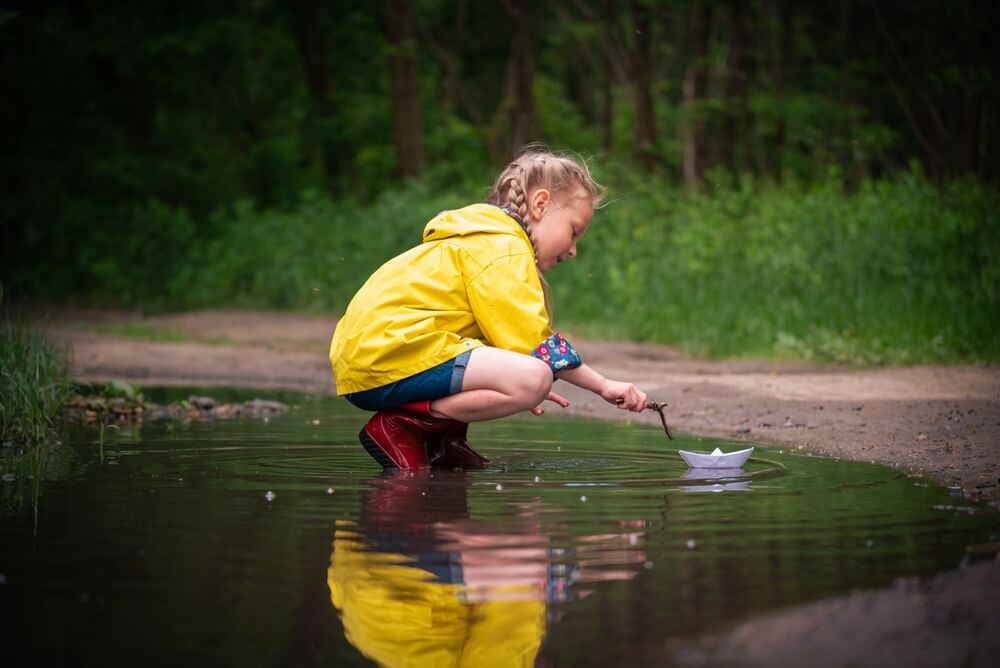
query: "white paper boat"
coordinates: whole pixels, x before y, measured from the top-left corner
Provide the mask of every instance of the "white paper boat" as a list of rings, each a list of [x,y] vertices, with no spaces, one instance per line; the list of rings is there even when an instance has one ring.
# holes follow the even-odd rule
[[[749,459],[754,447],[725,454],[718,447],[711,453],[700,453],[678,450],[680,455],[690,468],[740,468]]]

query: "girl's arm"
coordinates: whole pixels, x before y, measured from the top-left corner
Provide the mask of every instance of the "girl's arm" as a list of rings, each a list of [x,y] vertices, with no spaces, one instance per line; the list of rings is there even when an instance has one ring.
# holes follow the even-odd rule
[[[631,383],[624,382],[608,379],[586,364],[582,364],[576,368],[557,371],[555,377],[597,394],[609,403],[616,404],[619,408],[636,412],[641,412],[646,408],[647,395]]]

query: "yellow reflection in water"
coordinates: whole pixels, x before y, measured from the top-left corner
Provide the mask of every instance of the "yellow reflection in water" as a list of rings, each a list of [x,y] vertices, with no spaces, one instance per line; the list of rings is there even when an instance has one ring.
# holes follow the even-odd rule
[[[550,548],[550,538],[543,531],[539,501],[522,508],[516,523],[492,527],[469,516],[467,497],[468,481],[458,472],[442,480],[441,474],[401,472],[374,480],[363,494],[360,522],[338,520],[327,579],[333,605],[339,611],[347,640],[366,656],[384,666],[533,666],[547,628],[548,603],[571,598],[587,595],[576,583],[634,577],[634,568],[603,569],[611,562],[634,564],[643,562],[644,552],[634,549],[621,550],[608,560],[607,542],[610,538],[635,544],[637,533],[592,536],[579,539],[584,545],[570,553],[586,552],[588,540],[603,556],[588,562],[603,568],[585,570],[581,563],[566,563],[567,551]]]

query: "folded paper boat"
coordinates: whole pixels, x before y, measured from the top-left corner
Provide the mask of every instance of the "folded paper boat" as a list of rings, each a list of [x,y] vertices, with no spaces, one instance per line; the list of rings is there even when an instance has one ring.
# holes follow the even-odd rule
[[[731,469],[740,468],[749,458],[754,448],[750,448],[729,453],[723,453],[718,447],[711,453],[698,453],[681,450],[677,451],[690,468],[727,468]]]

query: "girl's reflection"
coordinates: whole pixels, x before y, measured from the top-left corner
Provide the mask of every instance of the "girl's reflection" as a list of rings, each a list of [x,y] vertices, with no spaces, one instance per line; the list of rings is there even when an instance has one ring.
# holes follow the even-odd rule
[[[359,522],[338,521],[327,579],[333,604],[340,612],[347,640],[368,657],[386,666],[533,666],[546,629],[548,604],[584,594],[579,587],[582,582],[634,577],[634,564],[645,561],[645,556],[636,546],[642,534],[623,533],[575,538],[576,549],[554,549],[541,520],[542,503],[533,500],[514,522],[489,523],[470,517],[467,495],[469,482],[463,472],[398,471],[370,481],[363,495]],[[611,541],[620,547],[609,551]]]

